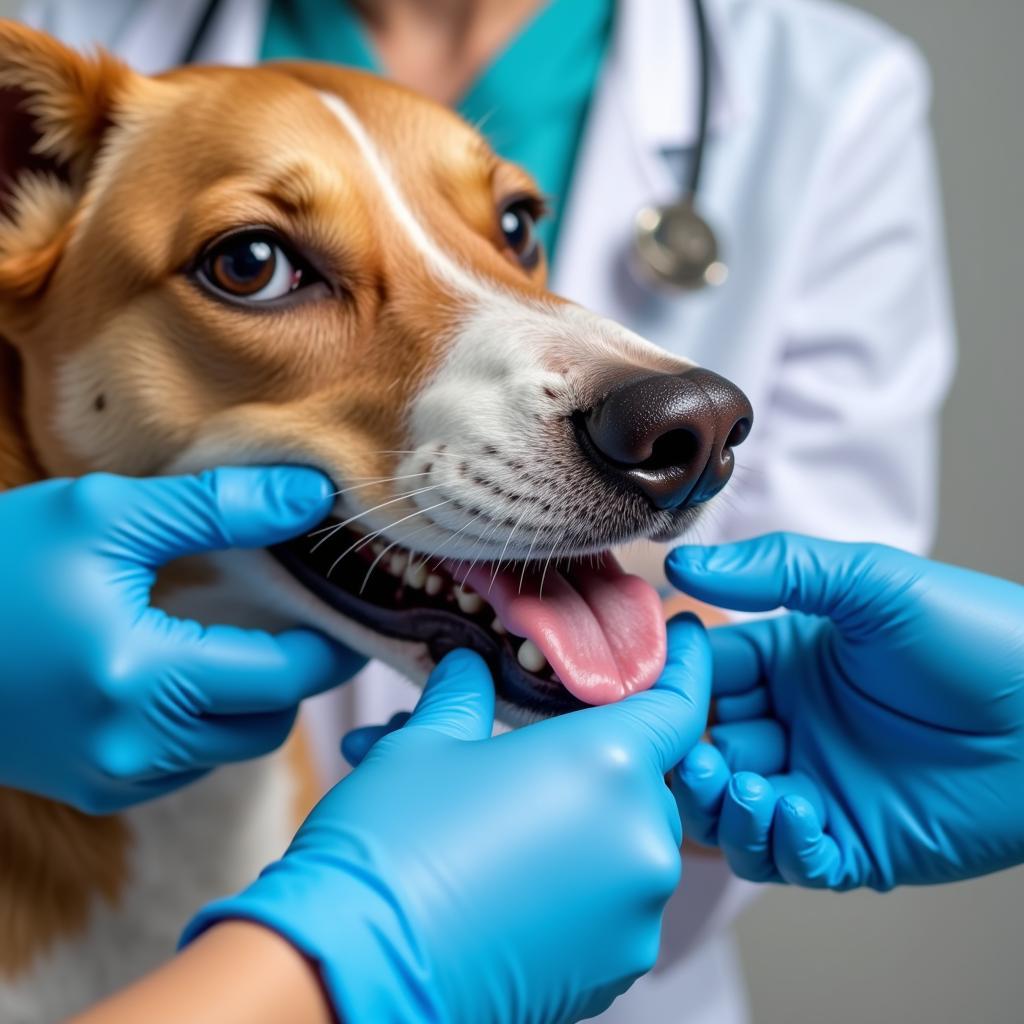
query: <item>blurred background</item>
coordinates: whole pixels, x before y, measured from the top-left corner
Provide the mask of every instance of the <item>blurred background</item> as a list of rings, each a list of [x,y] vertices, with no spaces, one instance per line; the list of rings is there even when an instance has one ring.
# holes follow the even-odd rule
[[[1020,454],[1024,379],[1024,206],[1020,196],[1024,167],[1024,0],[857,0],[859,5],[914,38],[929,59],[934,79],[934,120],[943,180],[960,349],[959,371],[945,414],[941,516],[937,556],[1024,582],[1024,481]],[[1024,868],[995,877],[932,890],[900,890],[887,894],[822,894],[770,888],[747,914],[739,927],[755,1024],[957,1024],[968,1021],[995,1024],[1024,1021]]]
[[[934,118],[943,180],[960,345],[959,372],[944,418],[944,457],[938,557],[1024,581],[1024,546],[1019,535],[1024,519],[1024,471],[1021,404],[1024,385],[1024,123],[1024,0],[858,0],[857,4],[916,39],[931,64],[935,85]],[[739,927],[755,1024],[959,1024],[966,1021],[995,1024],[1024,1021],[1024,868],[992,878],[931,890],[900,890],[884,896],[860,893],[835,895],[767,888]],[[0,15],[12,14],[21,5],[15,0],[0,0]]]

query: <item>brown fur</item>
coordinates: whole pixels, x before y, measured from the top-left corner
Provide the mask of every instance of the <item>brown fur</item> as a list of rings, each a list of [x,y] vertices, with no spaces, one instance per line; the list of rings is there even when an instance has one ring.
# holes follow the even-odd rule
[[[128,830],[123,821],[115,817],[90,817],[70,807],[14,790],[0,788],[0,925],[0,975],[13,977],[54,942],[85,929],[96,898],[115,903],[127,878]]]

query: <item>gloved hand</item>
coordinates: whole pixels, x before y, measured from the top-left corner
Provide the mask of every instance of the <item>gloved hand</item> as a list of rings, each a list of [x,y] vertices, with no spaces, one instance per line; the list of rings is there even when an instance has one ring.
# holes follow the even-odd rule
[[[720,606],[751,611],[783,606],[803,612],[715,630],[711,633],[718,724],[711,731],[712,744],[695,747],[673,775],[684,826],[703,842],[720,845],[733,870],[743,878],[833,889],[940,883],[992,872],[1024,861],[1024,587],[877,545],[831,543],[783,533],[717,548],[679,547],[666,561],[669,578],[683,591]]]
[[[140,480],[97,474],[74,480],[52,480],[0,493],[0,566],[0,784],[55,798],[92,813],[105,813],[173,790],[221,763],[260,756],[287,738],[300,700],[349,677],[362,663],[354,654],[314,632],[296,629],[278,636],[175,619],[147,605],[157,567],[178,557],[222,548],[264,546],[297,534],[324,518],[331,506],[330,481],[311,469],[281,467],[220,469],[197,476]]]
[[[655,962],[663,907],[679,881],[679,816],[663,775],[683,756],[705,728],[711,661],[702,628],[690,617],[669,624],[669,662],[656,688],[611,705],[582,710],[491,739],[494,687],[482,659],[467,651],[455,651],[438,665],[409,723],[379,740],[360,765],[315,807],[286,854],[240,895],[205,908],[186,930],[186,942],[216,922],[238,917],[261,923],[283,935],[317,965],[336,1013],[348,1024],[388,1022],[495,1024],[574,1021],[599,1012]]]

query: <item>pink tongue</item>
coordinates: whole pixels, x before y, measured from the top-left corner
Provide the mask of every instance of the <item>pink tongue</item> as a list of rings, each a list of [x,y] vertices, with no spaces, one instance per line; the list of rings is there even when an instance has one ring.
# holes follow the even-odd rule
[[[475,565],[467,572],[451,567],[456,579],[468,585],[494,607],[509,633],[530,639],[542,652],[567,690],[588,705],[609,704],[653,685],[664,667],[666,656],[666,630],[661,602],[655,590],[641,578],[625,574],[614,558],[606,552],[601,569],[576,564],[567,573],[549,568],[541,590],[541,570],[530,568],[523,578],[521,567],[494,573],[493,565]]]

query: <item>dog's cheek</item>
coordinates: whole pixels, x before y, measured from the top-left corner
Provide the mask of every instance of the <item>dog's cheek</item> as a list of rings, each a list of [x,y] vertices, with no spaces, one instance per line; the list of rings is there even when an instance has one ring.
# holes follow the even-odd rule
[[[96,341],[60,358],[31,396],[28,412],[29,430],[41,460],[52,475],[102,471],[144,476],[167,464],[187,444],[202,416],[193,391],[172,367],[160,365],[156,352],[146,364],[138,363],[108,340]]]

